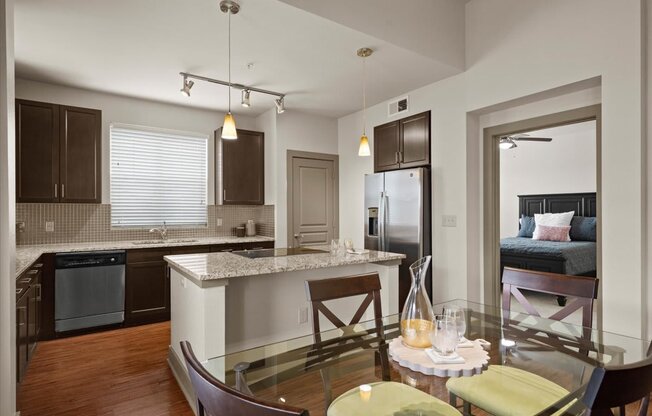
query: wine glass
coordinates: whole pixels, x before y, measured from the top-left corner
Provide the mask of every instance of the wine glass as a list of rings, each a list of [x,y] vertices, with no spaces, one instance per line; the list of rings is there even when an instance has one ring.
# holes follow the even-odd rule
[[[465,313],[463,308],[457,305],[445,305],[443,308],[442,314],[452,319],[456,322],[457,329],[460,342],[464,341],[464,337],[466,330],[466,320]]]
[[[432,346],[439,355],[444,356],[449,356],[455,354],[459,340],[457,321],[449,316],[443,315],[436,315],[433,320],[433,324],[432,328],[431,337]]]
[[[338,255],[340,250],[340,241],[337,239],[332,239],[331,241],[330,250],[330,254],[334,256]]]

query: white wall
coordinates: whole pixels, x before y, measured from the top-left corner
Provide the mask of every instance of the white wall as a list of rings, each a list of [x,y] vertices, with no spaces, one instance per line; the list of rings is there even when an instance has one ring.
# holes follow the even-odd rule
[[[15,153],[14,126],[15,122],[14,105],[14,28],[13,23],[14,15],[14,0],[0,0],[0,277],[0,336],[0,415],[11,415],[15,414],[15,395],[16,391],[15,378],[16,371],[15,364],[15,324],[16,320],[15,309],[15,249]]]
[[[583,192],[595,192],[597,188],[596,167],[596,121],[582,123],[529,132],[532,137],[549,137],[554,139],[550,142],[517,142],[517,148],[500,151],[500,238],[517,236],[518,230],[518,222],[519,216],[518,195]]]
[[[333,118],[322,117],[304,113],[287,111],[277,117],[276,146],[276,164],[275,168],[276,176],[276,238],[278,247],[284,247],[288,245],[287,236],[287,150],[294,150],[332,154],[338,154],[338,141],[337,120]],[[346,214],[341,211],[340,218]]]
[[[109,127],[111,123],[122,123],[200,133],[209,136],[209,153],[208,198],[209,204],[214,203],[215,179],[214,171],[215,167],[213,131],[221,126],[224,114],[219,112],[180,106],[81,89],[38,82],[29,80],[16,79],[16,94],[17,98],[98,109],[102,111],[102,202],[106,204],[110,203],[110,152]],[[256,126],[255,119],[251,117],[236,115],[236,123],[239,128],[254,130]]]
[[[467,163],[479,154],[480,141],[477,131],[467,131],[468,118],[487,107],[601,76],[602,128],[602,195],[603,279],[601,283],[604,302],[605,328],[637,336],[642,335],[645,310],[640,294],[643,286],[643,252],[638,242],[642,241],[644,166],[640,156],[644,144],[642,127],[642,33],[640,0],[614,1],[606,0],[543,0],[523,2],[518,0],[473,0],[467,4],[466,19],[467,72],[410,92],[411,114],[432,108],[434,299],[441,300],[478,295],[481,276],[467,273],[468,265],[480,262],[482,257],[481,247],[468,239],[482,238],[482,221],[470,222],[476,229],[467,229],[467,216],[481,215],[482,197],[468,192],[480,177],[481,163]],[[371,160],[362,162],[353,154],[361,129],[361,113],[356,113],[339,119],[339,147],[341,155],[341,211],[360,213],[347,220],[342,217],[340,230],[355,234],[358,244],[362,236],[362,174],[372,171]],[[369,126],[387,122],[385,102],[369,109]],[[440,226],[442,214],[457,214],[457,228],[444,228]]]

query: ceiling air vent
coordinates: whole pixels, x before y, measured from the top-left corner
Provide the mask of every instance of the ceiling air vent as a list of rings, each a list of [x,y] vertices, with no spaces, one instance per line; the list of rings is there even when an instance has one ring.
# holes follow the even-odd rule
[[[388,105],[388,116],[390,117],[404,113],[408,111],[408,97],[406,96],[390,102]]]

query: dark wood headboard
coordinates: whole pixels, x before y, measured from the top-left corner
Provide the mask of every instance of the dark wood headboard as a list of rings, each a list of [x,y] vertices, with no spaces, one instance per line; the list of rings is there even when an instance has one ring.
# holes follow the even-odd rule
[[[519,217],[524,216],[534,216],[535,213],[556,213],[574,211],[576,216],[595,217],[597,215],[596,192],[591,193],[577,193],[555,194],[519,195]]]

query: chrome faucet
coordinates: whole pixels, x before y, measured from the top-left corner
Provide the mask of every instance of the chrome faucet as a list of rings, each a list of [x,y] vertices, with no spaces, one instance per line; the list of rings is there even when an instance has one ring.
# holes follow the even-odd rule
[[[166,223],[164,220],[162,228],[153,228],[149,230],[149,233],[157,233],[159,234],[161,239],[164,240],[168,239],[167,238],[168,229],[167,228]]]

